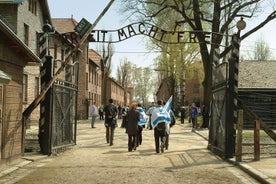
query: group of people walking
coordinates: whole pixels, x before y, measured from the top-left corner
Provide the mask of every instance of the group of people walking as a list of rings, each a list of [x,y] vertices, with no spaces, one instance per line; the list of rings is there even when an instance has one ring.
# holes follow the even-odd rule
[[[90,111],[92,118],[91,123],[91,127],[95,128],[94,124],[97,116],[102,110],[102,114],[100,117],[101,120],[104,120],[104,124],[106,129],[106,142],[111,146],[113,145],[114,133],[115,128],[118,126],[116,117],[120,114],[120,118],[122,121],[121,128],[125,128],[126,132],[128,136],[128,151],[130,152],[136,150],[142,143],[142,130],[146,127],[150,130],[154,130],[155,149],[156,153],[164,152],[165,149],[168,149],[169,143],[169,139],[170,129],[175,123],[176,119],[174,114],[169,103],[166,103],[161,100],[158,100],[157,103],[153,102],[151,108],[150,106],[146,112],[142,107],[141,104],[136,103],[132,103],[130,107],[125,107],[117,108],[117,106],[113,104],[113,99],[109,99],[109,103],[101,109],[96,107],[95,101],[90,107]],[[196,128],[197,118],[199,111],[195,104],[196,103],[192,103],[189,109],[189,122],[192,123],[193,128]],[[186,110],[183,106],[180,110],[180,114],[181,122],[183,125],[186,112]]]
[[[120,113],[122,117],[122,123],[121,128],[125,128],[126,132],[128,136],[128,152],[135,151],[142,143],[142,133],[143,129],[147,126],[147,128],[154,131],[155,147],[156,153],[164,152],[164,149],[168,149],[168,142],[169,138],[170,128],[175,122],[175,118],[173,112],[171,111],[164,113],[163,108],[165,104],[162,100],[157,101],[157,106],[154,102],[147,112],[142,108],[141,104],[136,103],[132,103],[129,108],[122,108],[119,113],[119,109],[113,104],[113,99],[109,99],[109,103],[102,109],[104,116],[104,122],[106,130],[106,142],[111,146],[113,145],[114,131],[117,126],[117,122],[116,117]],[[90,107],[90,111],[92,118],[91,123],[91,127],[95,129],[95,118],[99,112],[94,102]],[[168,114],[164,122],[163,118],[161,121],[156,118],[162,116],[166,113]]]

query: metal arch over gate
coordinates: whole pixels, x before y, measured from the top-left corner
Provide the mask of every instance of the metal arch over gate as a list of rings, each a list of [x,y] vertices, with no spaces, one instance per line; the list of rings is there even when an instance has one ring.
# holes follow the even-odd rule
[[[220,33],[209,32],[203,31],[198,32],[196,31],[168,31],[158,27],[152,24],[143,22],[136,22],[116,30],[92,30],[89,39],[90,42],[107,43],[117,43],[128,39],[134,36],[142,35],[147,36],[158,41],[158,42],[162,42],[168,44],[196,43],[200,43],[199,42],[196,35],[199,33],[203,33],[204,38],[204,42],[208,44],[215,44],[211,43],[212,37],[218,37],[216,36],[224,37],[228,37],[228,35],[224,35]],[[74,44],[78,44],[78,35],[76,34],[77,31],[80,36],[83,34],[77,27],[75,30],[76,32],[72,32],[63,33],[62,36],[66,38],[70,38]],[[84,27],[90,23],[84,18],[80,21],[80,25]]]

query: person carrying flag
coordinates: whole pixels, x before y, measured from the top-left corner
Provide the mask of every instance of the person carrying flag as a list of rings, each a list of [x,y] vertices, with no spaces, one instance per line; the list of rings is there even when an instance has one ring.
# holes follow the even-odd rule
[[[168,109],[171,109],[171,105],[172,97],[171,97],[163,108],[162,100],[158,100],[157,103],[157,107],[153,110],[152,115],[152,121],[151,123],[154,130],[155,146],[156,153],[160,153],[160,149],[163,154],[166,144],[166,135],[168,130],[169,132],[169,126],[171,122],[171,120]],[[160,146],[160,142],[161,140],[161,144]]]
[[[167,109],[171,119],[171,124],[170,122],[169,126],[166,127],[166,136],[165,149],[168,150],[169,142],[169,140],[170,128],[174,126],[176,122],[176,120],[175,116],[173,112],[173,110],[169,109]],[[166,106],[166,104],[167,103],[163,102],[163,106]],[[169,108],[168,106],[167,108]]]
[[[138,107],[136,109],[139,113],[140,114],[139,118],[140,118],[138,122],[138,127],[137,142],[137,147],[142,144],[142,132],[144,127],[148,120],[148,116],[146,115],[145,111],[142,107],[140,103],[138,103]]]

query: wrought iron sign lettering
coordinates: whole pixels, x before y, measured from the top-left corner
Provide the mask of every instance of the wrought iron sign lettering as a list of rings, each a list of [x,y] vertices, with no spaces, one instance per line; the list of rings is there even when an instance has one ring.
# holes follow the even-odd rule
[[[184,31],[167,31],[156,26],[148,23],[137,22],[139,23],[133,23],[126,26],[117,30],[93,30],[89,38],[88,37],[89,42],[115,43],[120,42],[137,35],[144,35],[152,38],[158,41],[169,44],[190,43],[199,43],[197,36],[200,32],[204,39],[204,43],[211,44],[212,36],[225,36],[217,33],[208,32]],[[91,25],[89,22],[84,19],[76,26],[75,30],[76,32],[69,32],[61,34],[61,36],[70,39],[72,43],[77,44],[78,42],[78,35],[76,34],[77,31],[81,38],[83,34],[83,30],[87,30]]]
[[[172,44],[181,43],[198,43],[198,41],[196,35],[197,35],[195,31],[167,31],[160,28],[154,25],[148,23],[144,23],[138,22],[140,23],[134,23],[117,30],[96,30],[92,31],[93,41],[96,42],[109,42],[114,43],[122,41],[134,36],[139,35],[145,35],[150,37],[161,42]],[[203,32],[204,37],[206,42],[210,44],[212,32]]]

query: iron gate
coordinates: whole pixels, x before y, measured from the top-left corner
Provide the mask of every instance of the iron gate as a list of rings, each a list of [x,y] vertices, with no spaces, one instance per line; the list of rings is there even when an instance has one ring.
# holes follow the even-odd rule
[[[233,35],[232,43],[233,49],[228,63],[226,62],[220,64],[213,67],[213,75],[212,94],[211,113],[211,117],[209,137],[209,148],[215,153],[225,159],[232,158],[235,154],[235,143],[236,135],[235,126],[237,122],[237,112],[238,86],[239,52],[239,44],[240,40],[238,35]]]
[[[52,144],[52,149],[56,149],[62,147],[72,145],[76,143],[76,111],[77,103],[76,105],[77,99],[77,86],[69,82],[63,81],[56,81],[53,88],[53,102],[52,125],[52,130],[51,134]]]
[[[213,76],[212,93],[211,114],[211,118],[209,134],[209,147],[212,151],[221,156],[223,156],[225,152],[224,149],[225,151],[226,124],[225,126],[226,119],[227,97],[228,65],[229,64],[225,62],[221,64],[213,67],[213,72],[212,70]]]

